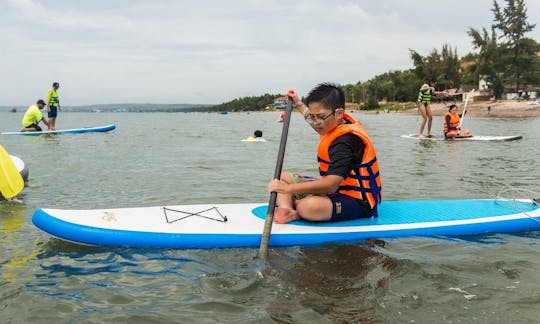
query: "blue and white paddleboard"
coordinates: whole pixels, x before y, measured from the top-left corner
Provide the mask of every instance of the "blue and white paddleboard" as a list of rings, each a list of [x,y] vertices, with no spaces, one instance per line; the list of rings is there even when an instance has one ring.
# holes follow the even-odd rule
[[[515,140],[522,139],[522,136],[518,135],[500,136],[493,136],[477,135],[470,137],[457,138],[451,139],[447,139],[442,135],[435,135],[431,137],[427,137],[419,138],[419,134],[406,134],[401,136],[402,138],[406,138],[420,140],[443,141],[454,141],[452,140],[459,141],[510,141]]]
[[[53,134],[76,133],[100,132],[107,132],[115,129],[117,127],[113,124],[109,125],[103,126],[84,128],[68,129],[49,131],[44,131],[14,132],[2,132],[1,135],[14,135],[33,136],[47,134]]]
[[[215,205],[186,205],[159,207],[81,210],[40,209],[35,211],[32,220],[37,227],[58,238],[78,243],[101,246],[157,248],[210,248],[259,247],[267,208],[267,204],[219,204]],[[532,200],[429,200],[407,201],[384,201],[379,208],[379,217],[349,221],[317,223],[304,221],[273,225],[270,240],[270,246],[288,246],[357,241],[373,238],[383,238],[407,236],[427,236],[442,235],[446,236],[540,230],[540,207]]]

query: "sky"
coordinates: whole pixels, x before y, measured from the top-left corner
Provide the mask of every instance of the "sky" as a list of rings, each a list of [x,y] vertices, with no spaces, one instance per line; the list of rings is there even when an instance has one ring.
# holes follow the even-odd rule
[[[0,60],[2,69],[0,81],[0,105],[28,105],[45,96],[54,81],[60,83],[59,95],[63,105],[126,103],[165,103],[219,104],[241,97],[283,93],[292,88],[302,95],[321,82],[348,84],[366,81],[385,72],[412,68],[410,48],[424,56],[448,43],[461,56],[474,51],[467,30],[489,28],[493,21],[493,0],[456,0],[450,1],[404,0],[302,0],[298,1],[266,0],[195,1],[187,0],[101,0],[83,1],[61,0],[0,0]],[[540,41],[540,1],[527,0],[528,21],[538,26],[527,36]],[[497,0],[503,8],[506,2]]]

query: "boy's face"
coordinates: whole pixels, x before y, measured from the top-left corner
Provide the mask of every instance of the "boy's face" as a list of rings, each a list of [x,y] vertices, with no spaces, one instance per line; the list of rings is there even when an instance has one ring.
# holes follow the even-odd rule
[[[331,131],[338,126],[343,116],[343,109],[341,108],[335,110],[335,111],[317,102],[313,102],[309,104],[309,112],[306,117],[306,119],[311,126],[318,134],[322,135],[327,133]]]

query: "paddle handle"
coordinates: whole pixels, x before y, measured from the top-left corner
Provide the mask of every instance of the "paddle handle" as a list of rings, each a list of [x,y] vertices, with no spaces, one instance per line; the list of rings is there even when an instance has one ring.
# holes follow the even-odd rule
[[[272,192],[270,196],[267,213],[265,218],[265,222],[258,254],[259,258],[267,259],[268,255],[268,248],[271,231],[273,222],[274,212],[276,206],[277,192]],[[277,160],[274,175],[274,179],[280,179],[282,170],[285,152],[292,109],[292,99],[289,97],[285,111],[285,118],[283,122],[283,126]]]
[[[473,89],[466,95],[464,107],[463,111],[462,116],[460,119],[459,126],[457,126],[461,129],[462,124],[466,113],[466,109],[468,101],[469,101],[469,97],[471,97],[475,90],[476,89]]]

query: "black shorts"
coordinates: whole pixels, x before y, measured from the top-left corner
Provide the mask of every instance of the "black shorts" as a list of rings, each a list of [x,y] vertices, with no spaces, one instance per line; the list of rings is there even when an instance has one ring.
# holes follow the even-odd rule
[[[339,221],[356,219],[361,218],[367,218],[371,217],[371,208],[368,202],[363,200],[356,199],[346,195],[339,193],[327,194],[332,202],[332,216],[330,221]]]
[[[41,127],[37,125],[39,124],[36,123],[34,123],[28,126],[25,126],[25,128],[33,128],[37,131],[42,131]]]

